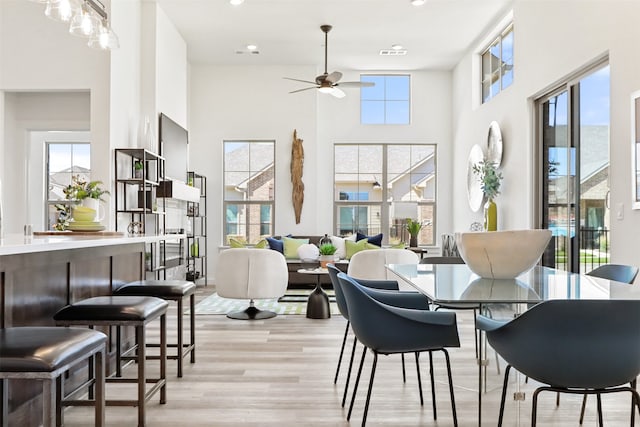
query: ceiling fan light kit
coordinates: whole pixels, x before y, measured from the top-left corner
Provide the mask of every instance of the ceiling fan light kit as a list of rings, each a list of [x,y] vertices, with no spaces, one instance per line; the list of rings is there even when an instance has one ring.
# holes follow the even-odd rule
[[[329,74],[327,65],[328,59],[328,34],[332,27],[331,25],[322,25],[320,28],[325,35],[324,74],[315,77],[315,81],[310,81],[292,78],[284,77],[284,79],[305,83],[312,84],[313,86],[288,92],[291,93],[295,93],[316,88],[321,93],[329,94],[337,98],[342,98],[346,96],[345,92],[341,90],[338,86],[349,87],[370,87],[376,85],[372,82],[346,82],[338,83],[342,77],[342,73],[335,71]]]

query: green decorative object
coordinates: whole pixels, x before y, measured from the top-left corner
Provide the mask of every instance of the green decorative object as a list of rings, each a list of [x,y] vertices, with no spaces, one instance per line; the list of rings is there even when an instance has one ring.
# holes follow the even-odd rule
[[[497,207],[496,203],[492,200],[488,200],[484,206],[484,231],[497,231]]]
[[[484,206],[484,227],[485,231],[497,231],[497,207],[494,200],[500,192],[500,186],[503,176],[497,169],[497,165],[495,162],[487,161],[482,161],[473,166],[473,172],[480,178],[481,184],[481,188],[487,200]]]

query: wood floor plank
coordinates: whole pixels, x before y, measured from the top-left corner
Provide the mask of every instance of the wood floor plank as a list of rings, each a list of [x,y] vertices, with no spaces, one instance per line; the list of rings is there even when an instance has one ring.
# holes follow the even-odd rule
[[[337,426],[360,425],[372,356],[368,354],[351,423],[345,420],[347,410],[340,406],[352,340],[350,335],[337,386],[332,383],[346,322],[341,316],[323,320],[308,319],[301,315],[282,315],[272,319],[250,322],[229,319],[222,315],[197,315],[197,363],[191,364],[185,359],[184,378],[177,378],[175,361],[168,361],[168,396],[166,405],[160,405],[156,397],[147,404],[147,427],[317,426]],[[380,356],[367,425],[374,426],[453,426],[444,357],[436,352],[434,358],[438,420],[433,420],[427,356],[420,357],[425,405],[420,407],[414,357],[406,355],[407,382],[403,384],[400,355]],[[463,347],[450,350],[459,426],[477,426],[477,367],[474,355],[473,317],[471,311],[459,311],[458,326]],[[560,407],[555,406],[555,394],[540,395],[539,426],[578,426],[580,397],[562,395]],[[621,394],[603,397],[606,426],[629,426],[630,396]],[[496,389],[487,395],[483,425],[496,426],[502,374],[498,375],[493,355],[490,351],[490,385]],[[136,426],[136,409],[108,407],[106,417],[108,426]],[[518,414],[512,399],[505,417],[505,426],[514,426],[520,414],[524,425],[528,425],[531,391],[535,385],[524,385],[527,397]],[[87,427],[92,419],[92,409],[76,407],[65,411],[65,426],[70,427]],[[584,426],[596,426],[595,400],[591,397]],[[198,300],[213,292],[213,287],[198,287]],[[107,396],[135,393],[124,389],[114,390],[108,385]],[[175,324],[175,311],[170,311],[169,329]],[[157,336],[157,326],[152,326],[149,337]],[[158,370],[155,366],[150,366],[151,376]],[[362,352],[358,346],[356,364]]]

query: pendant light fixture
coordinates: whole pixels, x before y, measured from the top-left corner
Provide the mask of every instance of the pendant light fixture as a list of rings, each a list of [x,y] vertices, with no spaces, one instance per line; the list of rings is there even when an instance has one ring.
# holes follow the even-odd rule
[[[88,45],[93,48],[105,50],[115,49],[119,48],[119,41],[117,36],[111,27],[105,5],[98,0],[29,0],[37,3],[46,4],[44,14],[51,19],[66,23],[69,23],[69,33],[76,36],[89,38]]]

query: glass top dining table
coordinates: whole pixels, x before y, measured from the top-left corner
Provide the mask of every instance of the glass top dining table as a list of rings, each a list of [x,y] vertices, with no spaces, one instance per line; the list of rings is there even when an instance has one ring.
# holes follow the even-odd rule
[[[475,274],[464,264],[388,264],[386,268],[398,277],[401,290],[416,290],[426,296],[434,305],[458,305],[463,304],[477,308],[480,313],[492,312],[491,307],[509,307],[508,316],[513,317],[534,304],[553,299],[640,299],[640,286],[632,286],[628,284],[564,271],[546,267],[537,266],[513,279],[493,279],[481,278]],[[478,381],[476,385],[466,384],[468,392],[474,389],[478,396],[478,426],[482,424],[484,412],[487,424],[493,425],[497,414],[502,383],[497,355],[496,354],[497,375],[487,368],[489,361],[486,355],[487,351],[486,341],[483,337],[479,339]],[[528,384],[520,376],[515,379],[515,385],[510,385],[510,391],[515,386],[514,404],[506,408],[505,420],[513,419],[516,425],[527,425],[527,420],[530,413],[530,400],[524,405],[520,405],[526,393],[531,393],[535,385]],[[570,398],[563,398],[563,405],[571,405]],[[549,425],[556,425],[553,421],[549,419]]]

